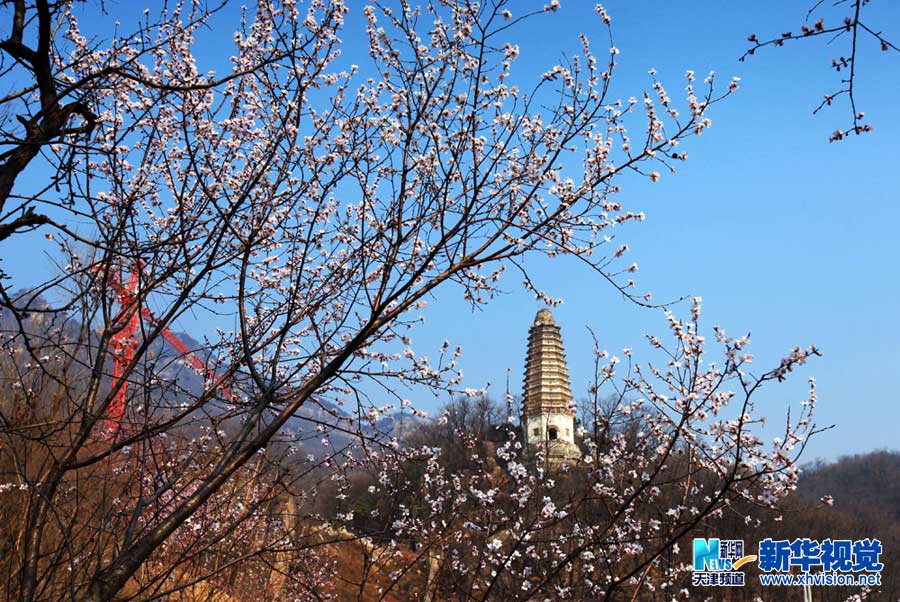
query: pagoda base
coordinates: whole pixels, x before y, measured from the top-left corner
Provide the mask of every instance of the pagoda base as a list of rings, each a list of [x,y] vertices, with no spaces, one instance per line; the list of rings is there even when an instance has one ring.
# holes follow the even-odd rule
[[[571,465],[579,464],[582,460],[583,454],[579,447],[572,442],[560,440],[541,443],[532,449],[532,455],[536,460],[540,454],[545,466],[553,467],[557,467],[564,463]]]

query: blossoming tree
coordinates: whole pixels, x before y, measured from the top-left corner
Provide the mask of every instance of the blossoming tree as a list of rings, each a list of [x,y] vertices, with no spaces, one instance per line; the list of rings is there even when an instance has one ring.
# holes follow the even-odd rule
[[[356,595],[396,596],[401,587],[457,599],[608,598],[649,583],[671,583],[678,569],[660,564],[681,534],[740,495],[769,505],[793,485],[794,455],[811,431],[811,402],[773,447],[753,434],[752,396],[761,384],[781,377],[816,350],[798,350],[758,378],[746,371],[745,340],[719,336],[721,363],[702,362],[707,344],[698,330],[699,302],[687,323],[671,317],[673,347],[651,338],[664,364],[597,367],[601,379],[620,387],[622,412],[642,417],[645,434],[637,444],[610,430],[605,439],[583,435],[584,457],[562,491],[566,475],[535,468],[514,436],[464,474],[443,467],[431,449],[405,448],[376,431],[389,399],[404,385],[454,391],[461,385],[458,354],[447,345],[432,360],[412,350],[411,334],[431,295],[458,293],[474,305],[489,303],[508,270],[542,301],[555,303],[524,267],[527,255],[573,256],[634,303],[650,303],[630,278],[636,267],[619,265],[628,245],[611,242],[614,226],[644,219],[616,201],[619,175],[630,171],[651,179],[686,157],[681,142],[707,130],[709,109],[738,88],[733,80],[716,93],[712,74],[700,84],[689,71],[685,101],[676,103],[651,75],[648,92],[620,101],[609,94],[618,52],[608,34],[599,53],[582,36],[569,59],[532,78],[516,71],[516,27],[525,19],[552,18],[557,1],[530,13],[505,0],[377,4],[365,8],[366,58],[343,55],[341,32],[350,9],[343,1],[260,0],[240,16],[230,65],[224,73],[205,70],[195,56],[207,26],[219,28],[230,12],[198,2],[173,3],[128,34],[92,39],[81,31],[71,2],[15,1],[6,6],[11,35],[0,46],[21,88],[3,98],[8,136],[0,170],[3,239],[37,227],[58,243],[66,264],[47,282],[18,295],[2,289],[9,394],[2,415],[3,495],[13,495],[4,556],[4,594],[24,601],[150,599],[206,584],[231,593],[322,599],[340,547],[360,536],[305,508],[331,486],[337,507],[360,470],[376,475],[373,491],[391,500],[382,542],[358,542],[364,557]],[[182,316],[209,328],[192,352],[209,365],[199,372],[164,348],[163,332]],[[107,429],[108,410],[124,388],[127,403],[116,430]],[[35,189],[20,177],[50,166],[51,180]],[[128,361],[115,361],[117,334],[128,328]],[[138,275],[127,299],[115,291],[126,272]],[[401,491],[420,486],[416,504],[402,504]],[[607,32],[611,18],[598,6],[597,27]],[[369,578],[373,557],[385,574]]]

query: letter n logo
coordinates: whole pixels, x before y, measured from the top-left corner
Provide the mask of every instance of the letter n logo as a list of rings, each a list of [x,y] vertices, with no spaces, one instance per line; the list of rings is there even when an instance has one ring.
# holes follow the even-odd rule
[[[713,570],[718,570],[719,548],[719,538],[704,539],[696,537],[693,541],[693,571],[707,571],[709,566]]]

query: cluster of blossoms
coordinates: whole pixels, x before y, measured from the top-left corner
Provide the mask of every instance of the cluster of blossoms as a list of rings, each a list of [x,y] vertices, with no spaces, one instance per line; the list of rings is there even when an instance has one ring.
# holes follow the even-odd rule
[[[470,401],[451,407],[425,436],[411,436],[404,447],[382,458],[365,496],[378,510],[367,517],[394,541],[405,541],[430,561],[428,581],[417,585],[443,592],[467,592],[479,599],[519,600],[552,596],[561,600],[610,597],[614,592],[667,591],[667,599],[688,600],[691,565],[678,555],[678,548],[701,522],[737,512],[753,523],[749,508],[774,507],[795,488],[798,475],[796,460],[803,445],[816,431],[812,419],[816,393],[812,386],[798,417],[786,427],[785,437],[766,443],[761,435],[761,419],[753,414],[753,397],[767,382],[780,380],[783,368],[803,361],[796,351],[759,377],[746,372],[748,338],[732,339],[715,328],[722,363],[710,361],[705,337],[700,332],[700,298],[694,300],[689,321],[668,314],[671,345],[656,337],[648,337],[649,347],[663,362],[641,365],[633,361],[634,351],[625,349],[626,363],[598,348],[597,384],[592,389],[594,408],[588,408],[578,437],[582,456],[553,460],[538,449],[527,449],[513,420],[494,432],[482,431]],[[358,511],[338,515],[350,528],[363,520]]]

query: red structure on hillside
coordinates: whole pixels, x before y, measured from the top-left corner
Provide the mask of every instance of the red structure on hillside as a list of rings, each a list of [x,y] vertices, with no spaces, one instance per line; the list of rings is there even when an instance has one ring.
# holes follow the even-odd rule
[[[129,277],[127,286],[123,284],[116,269],[108,272],[108,285],[115,294],[122,311],[116,321],[126,321],[110,340],[110,347],[113,353],[113,374],[112,387],[118,389],[108,408],[106,429],[114,433],[119,431],[125,408],[128,382],[124,377],[133,360],[138,343],[136,336],[141,319],[150,327],[158,327],[159,322],[147,308],[140,304],[140,299],[137,293],[140,265],[136,265]],[[169,328],[164,326],[160,331],[165,341],[174,348],[185,361],[207,380],[218,381],[218,376],[179,339]],[[231,400],[238,400],[237,396],[225,386],[222,391],[225,396]],[[134,307],[136,303],[140,306]]]

